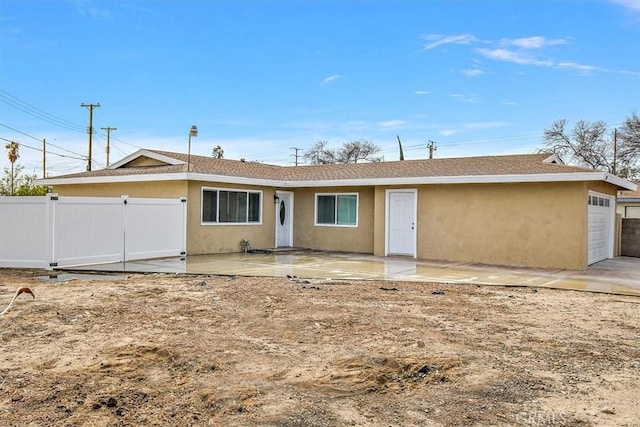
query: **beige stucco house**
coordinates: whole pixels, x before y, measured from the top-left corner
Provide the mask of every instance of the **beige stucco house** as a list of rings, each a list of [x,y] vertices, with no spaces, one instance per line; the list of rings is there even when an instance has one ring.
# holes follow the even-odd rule
[[[380,256],[396,255],[427,259],[515,266],[578,269],[614,255],[616,194],[620,190],[637,190],[636,185],[608,173],[565,165],[554,155],[540,154],[418,160],[332,165],[280,166],[143,149],[102,170],[55,177],[39,181],[63,196],[188,197],[187,250],[188,255],[239,252],[244,238],[254,248],[293,247],[374,254]]]
[[[640,218],[640,191],[622,190],[618,192],[617,201],[617,213],[623,218]]]

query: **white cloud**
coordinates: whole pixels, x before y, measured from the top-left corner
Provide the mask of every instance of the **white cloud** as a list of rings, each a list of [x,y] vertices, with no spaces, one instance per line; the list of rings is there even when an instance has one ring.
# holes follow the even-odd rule
[[[500,128],[510,126],[509,122],[492,121],[487,122],[476,122],[464,123],[463,126],[466,129],[489,129]]]
[[[554,65],[553,61],[538,59],[530,55],[520,51],[498,48],[494,49],[478,48],[476,52],[489,59],[520,64],[523,65],[548,66],[552,66]]]
[[[472,77],[476,77],[480,76],[484,74],[484,71],[481,70],[477,68],[472,68],[474,69],[467,69],[461,70],[461,73],[467,76]]]
[[[455,134],[459,133],[459,131],[450,129],[443,129],[438,131],[439,134],[446,137],[447,136],[451,136]]]
[[[597,71],[598,69],[597,68],[593,66],[580,64],[572,62],[566,61],[563,62],[559,62],[558,61],[557,66],[561,68],[567,68],[574,69],[587,72],[592,71]]]
[[[563,39],[548,39],[544,37],[540,36],[531,36],[533,37],[510,39],[505,39],[501,40],[501,45],[511,45],[516,46],[520,48],[527,49],[541,49],[548,46],[564,45],[568,43]]]
[[[638,12],[640,12],[640,0],[611,0],[613,3],[618,4]]]
[[[341,76],[339,75],[333,75],[326,77],[321,83],[321,85],[325,85],[329,83],[337,80],[341,78]]]
[[[392,119],[387,121],[378,122],[378,126],[388,128],[396,128],[404,126],[407,122],[403,120]]]
[[[420,95],[427,95],[431,93],[429,91],[421,90],[417,90],[416,89],[415,94]]]
[[[516,63],[522,65],[529,65],[547,67],[553,67],[567,69],[572,69],[584,72],[601,71],[608,71],[594,66],[568,61],[562,61],[558,62],[548,59],[541,59],[519,50],[510,50],[501,48],[495,49],[478,48],[476,52],[489,59],[506,62]]]
[[[440,35],[434,34],[423,36],[429,43],[425,44],[423,47],[424,50],[429,50],[434,48],[440,46],[448,44],[459,44],[464,45],[472,43],[477,41],[476,37],[472,35],[468,34],[463,34],[447,36]]]
[[[591,65],[579,63],[567,60],[558,61],[543,54],[544,49],[549,47],[569,45],[569,41],[564,38],[549,38],[542,36],[535,36],[516,38],[505,38],[498,40],[480,40],[469,34],[461,34],[448,36],[432,34],[423,37],[430,42],[423,47],[427,50],[446,44],[466,44],[481,43],[487,47],[477,47],[472,51],[489,60],[507,62],[522,65],[545,67],[551,67],[559,69],[574,70],[586,73],[595,71],[635,75],[638,72],[625,70],[611,70]],[[460,73],[469,77],[477,77],[486,73],[476,65],[472,68],[462,69]],[[630,8],[640,10],[640,0],[609,0]],[[478,102],[474,97],[470,98],[459,95],[450,95],[466,102]],[[415,94],[423,94],[420,90]]]
[[[78,12],[82,15],[87,15],[92,18],[105,21],[111,21],[112,19],[111,11],[105,8],[101,8],[94,6],[92,1],[86,0],[77,0],[76,5]]]
[[[472,103],[476,103],[480,102],[480,101],[477,94],[450,94],[449,96],[455,99],[463,102]]]

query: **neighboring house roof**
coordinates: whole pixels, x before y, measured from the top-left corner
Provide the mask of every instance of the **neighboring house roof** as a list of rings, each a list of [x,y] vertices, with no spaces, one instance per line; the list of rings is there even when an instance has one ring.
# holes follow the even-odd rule
[[[532,182],[595,181],[607,181],[623,189],[636,189],[635,184],[601,171],[565,165],[554,155],[546,153],[534,154],[432,159],[346,164],[321,165],[283,166],[208,157],[144,149],[128,156],[106,169],[65,175],[39,180],[40,184],[51,185],[137,181],[181,180],[185,179],[229,183],[262,185],[280,187],[313,187],[336,186],[425,184],[448,183]],[[187,161],[191,164],[187,172]]]
[[[630,202],[634,203],[636,202],[640,202],[640,189],[636,189],[636,191],[632,191],[628,190],[624,191],[619,191],[617,201],[619,202],[626,203]]]

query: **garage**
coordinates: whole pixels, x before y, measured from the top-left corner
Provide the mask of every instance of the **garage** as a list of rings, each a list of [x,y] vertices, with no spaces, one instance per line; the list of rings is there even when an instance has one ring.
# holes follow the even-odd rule
[[[589,192],[588,201],[588,264],[590,265],[608,258],[613,258],[613,253],[614,203],[613,197],[598,193]]]

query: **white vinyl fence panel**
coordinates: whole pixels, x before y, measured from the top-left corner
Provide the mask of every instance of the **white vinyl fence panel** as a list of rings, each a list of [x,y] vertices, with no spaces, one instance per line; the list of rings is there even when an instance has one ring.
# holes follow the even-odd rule
[[[159,257],[184,256],[186,245],[186,199],[141,199],[124,197],[118,198],[58,197],[54,194],[43,197],[0,197],[0,267],[47,268],[99,263],[127,261]]]
[[[123,200],[119,198],[77,197],[60,197],[55,205],[53,257],[57,266],[64,266],[111,262],[123,261]]]
[[[176,255],[176,244],[180,245],[182,256],[186,245],[186,199],[156,199],[128,198],[127,203],[125,221],[125,260],[166,257]]]
[[[48,216],[47,201],[45,197],[34,196],[18,197],[8,197],[0,196],[0,267],[37,268],[48,266],[50,257],[49,250],[51,234],[51,221]]]

